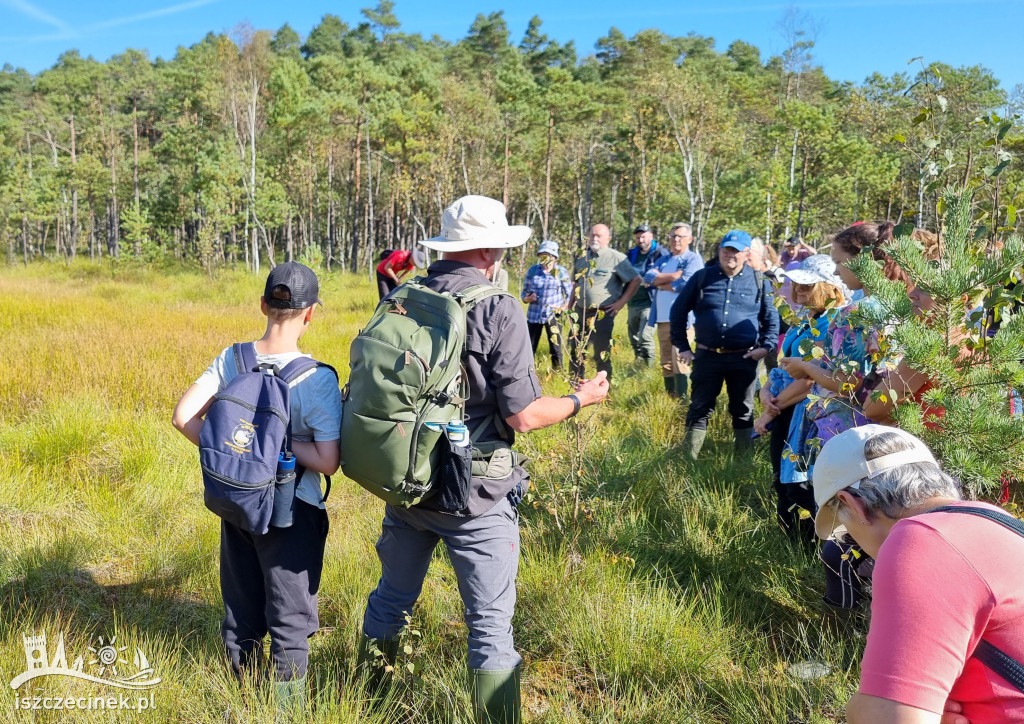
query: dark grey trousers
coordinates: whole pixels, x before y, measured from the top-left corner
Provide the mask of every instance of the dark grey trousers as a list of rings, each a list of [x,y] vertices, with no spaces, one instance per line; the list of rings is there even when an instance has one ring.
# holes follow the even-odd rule
[[[293,525],[288,528],[272,528],[264,535],[254,535],[222,520],[220,575],[225,611],[221,632],[231,666],[236,675],[241,675],[249,667],[262,665],[264,636],[270,633],[272,672],[275,680],[286,681],[304,676],[308,665],[308,640],[319,628],[317,601],[329,524],[326,511],[296,499]]]
[[[369,597],[363,623],[364,634],[375,639],[396,639],[421,592],[434,550],[439,542],[444,541],[458,584],[468,630],[468,668],[474,670],[507,670],[518,666],[522,659],[514,647],[511,621],[516,603],[515,581],[518,569],[519,553],[518,511],[504,497],[498,504],[480,516],[457,517],[433,511],[386,506],[381,535],[376,547],[383,568],[379,584]]]

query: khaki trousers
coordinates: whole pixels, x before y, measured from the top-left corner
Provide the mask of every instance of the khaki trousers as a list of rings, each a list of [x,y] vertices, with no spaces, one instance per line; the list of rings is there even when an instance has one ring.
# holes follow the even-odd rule
[[[659,348],[660,365],[663,377],[672,378],[676,374],[690,374],[691,370],[690,365],[679,362],[677,349],[672,346],[670,328],[670,322],[657,322],[657,333]],[[692,330],[688,330],[688,337],[692,340]]]

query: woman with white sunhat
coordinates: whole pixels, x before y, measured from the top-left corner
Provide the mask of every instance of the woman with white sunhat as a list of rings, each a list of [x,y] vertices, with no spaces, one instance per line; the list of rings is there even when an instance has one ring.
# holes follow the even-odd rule
[[[847,706],[847,723],[984,724],[1024,722],[1024,546],[1024,523],[991,504],[962,501],[958,483],[945,473],[924,443],[903,430],[879,425],[863,425],[838,434],[824,445],[813,471],[814,496],[818,507],[814,528],[821,539],[834,537],[839,526],[875,560],[871,622],[861,669],[860,689]]]
[[[573,282],[565,267],[558,264],[559,246],[554,240],[541,241],[538,251],[538,263],[528,269],[523,281],[522,300],[528,303],[527,320],[532,350],[535,356],[542,333],[546,331],[552,365],[555,370],[562,368],[562,336],[561,315],[567,308]]]

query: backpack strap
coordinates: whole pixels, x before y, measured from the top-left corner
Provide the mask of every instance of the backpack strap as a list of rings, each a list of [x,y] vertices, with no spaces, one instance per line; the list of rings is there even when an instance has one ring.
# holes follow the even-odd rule
[[[969,506],[950,506],[942,506],[925,512],[925,514],[931,513],[944,512],[966,514],[982,517],[997,523],[1024,538],[1024,522],[1007,514],[984,508]]]
[[[491,284],[482,284],[470,287],[454,295],[462,304],[467,314],[479,303],[488,298],[498,296],[507,296],[514,299],[512,294]],[[508,441],[510,437],[507,424],[499,413],[495,412],[494,416],[486,418],[474,432],[479,437],[487,423],[493,418],[497,430],[502,439]],[[465,345],[462,352],[465,358]]]
[[[980,639],[972,656],[986,666],[1021,692],[1024,693],[1024,665],[984,639]],[[972,515],[990,520],[998,524],[1024,538],[1024,522],[1009,515],[984,508],[969,506],[941,506],[925,513],[947,512]]]
[[[234,354],[237,374],[242,374],[255,371],[259,366],[256,355],[255,344],[251,342],[247,343],[236,343],[232,346]]]
[[[330,370],[337,378],[338,374],[333,366],[304,356],[300,356],[290,362],[282,369],[277,372],[277,376],[284,382],[289,385],[297,378],[318,367],[324,367]],[[322,497],[322,502],[326,502],[331,490],[332,481],[330,475],[324,475],[326,482],[326,489]],[[286,433],[286,441],[287,451],[291,453],[291,442],[292,438],[290,418]],[[299,473],[297,479],[302,479]]]

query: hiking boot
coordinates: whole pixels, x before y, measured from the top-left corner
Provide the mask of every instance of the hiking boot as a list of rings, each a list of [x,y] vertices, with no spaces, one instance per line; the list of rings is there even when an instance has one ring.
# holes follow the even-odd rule
[[[746,459],[749,463],[749,457],[752,455],[754,442],[752,435],[753,430],[750,428],[734,429],[734,450],[737,460]]]
[[[516,668],[506,670],[470,670],[470,686],[473,709],[473,724],[521,724],[520,699],[520,668]]]
[[[393,683],[393,668],[397,657],[399,646],[399,640],[377,639],[369,637],[363,632],[359,646],[356,671],[357,677],[363,681],[367,694],[373,699],[380,698]],[[393,667],[391,671],[385,670],[389,667]]]
[[[685,433],[682,444],[684,455],[691,460],[696,460],[705,441],[707,430],[688,427]]]

